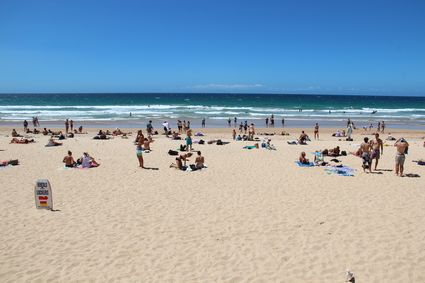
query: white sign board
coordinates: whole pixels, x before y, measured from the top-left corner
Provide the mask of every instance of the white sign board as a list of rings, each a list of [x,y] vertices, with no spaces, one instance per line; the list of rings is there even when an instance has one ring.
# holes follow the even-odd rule
[[[50,184],[48,180],[46,179],[37,179],[34,191],[35,195],[35,200],[36,208],[41,209],[41,208],[48,209],[53,209],[53,203],[52,192]]]

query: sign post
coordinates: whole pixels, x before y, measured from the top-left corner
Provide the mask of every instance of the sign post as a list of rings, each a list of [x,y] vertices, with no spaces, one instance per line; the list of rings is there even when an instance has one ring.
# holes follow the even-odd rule
[[[46,179],[39,179],[36,181],[35,190],[34,188],[35,200],[36,208],[39,209],[47,209],[52,210],[53,208],[53,203],[52,192],[50,184],[48,180]]]

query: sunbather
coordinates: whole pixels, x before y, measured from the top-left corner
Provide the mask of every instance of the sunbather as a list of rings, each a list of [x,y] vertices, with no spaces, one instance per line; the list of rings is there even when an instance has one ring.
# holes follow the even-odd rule
[[[310,140],[307,134],[306,135],[304,131],[303,130],[298,140],[298,144],[302,144],[304,145],[308,144],[305,142],[308,140]]]
[[[16,138],[12,138],[12,139],[10,143],[21,144],[26,144],[35,142],[34,139],[30,139],[22,138],[20,139]]]
[[[46,147],[57,146],[61,146],[62,144],[62,143],[54,141],[53,138],[50,138],[47,144],[46,143]]]
[[[81,164],[83,168],[87,168],[98,167],[100,164],[95,161],[94,157],[91,157],[86,151],[84,154],[83,152],[82,162]]]
[[[306,158],[306,154],[305,152],[301,152],[299,159],[299,162],[302,164],[310,164],[309,159]]]
[[[14,137],[21,137],[23,136],[19,135],[15,129],[13,129],[11,134],[13,138]]]
[[[71,168],[76,166],[76,163],[72,155],[72,152],[70,151],[68,151],[68,154],[64,157],[63,162],[64,164],[65,162],[65,167],[67,167]]]

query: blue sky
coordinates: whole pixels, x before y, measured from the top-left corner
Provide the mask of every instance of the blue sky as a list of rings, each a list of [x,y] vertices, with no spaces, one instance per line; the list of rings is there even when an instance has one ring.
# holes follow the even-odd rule
[[[173,1],[152,0],[148,1],[79,1],[43,0],[23,1],[1,0],[0,5],[0,92],[257,92],[300,93],[425,95],[425,1],[298,0],[286,1],[213,0]]]

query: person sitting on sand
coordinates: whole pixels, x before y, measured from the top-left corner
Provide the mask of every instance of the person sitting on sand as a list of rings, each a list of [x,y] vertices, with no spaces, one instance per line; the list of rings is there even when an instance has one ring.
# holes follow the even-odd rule
[[[195,160],[195,168],[198,169],[202,169],[204,166],[204,161],[205,161],[203,156],[201,155],[201,151],[198,151],[197,154],[198,155]]]
[[[82,168],[87,168],[98,167],[100,164],[95,161],[94,157],[92,157],[86,152],[83,153],[82,161],[81,166],[82,164]]]
[[[13,129],[11,134],[13,138],[14,137],[21,137],[23,136],[19,135],[15,129]]]
[[[72,155],[72,152],[70,151],[68,151],[68,155],[63,158],[63,163],[65,163],[65,167],[69,167],[71,168],[76,166],[76,163]]]
[[[302,164],[310,164],[309,159],[306,158],[306,154],[305,152],[301,152],[299,159],[299,162]]]
[[[50,138],[47,144],[46,143],[46,147],[57,146],[61,146],[62,144],[62,143],[54,141],[53,138]]]
[[[29,140],[29,139],[22,138],[20,139],[16,138],[12,138],[12,139],[10,143],[15,144],[26,144],[35,142],[34,139]]]
[[[179,136],[180,134],[174,131],[172,133],[172,140],[181,140],[181,137]]]
[[[78,131],[81,135],[83,132],[83,126],[81,126],[78,128]]]
[[[236,141],[241,141],[242,139],[242,138],[240,134],[236,137]]]
[[[43,135],[48,135],[49,133],[49,132],[45,127],[42,132]]]
[[[143,145],[143,149],[144,151],[148,150],[151,151],[150,144],[150,143],[154,141],[152,140],[150,140],[146,138],[145,137]]]
[[[390,141],[394,141],[397,139],[390,134],[392,133],[388,133],[388,138],[387,136],[386,140]]]
[[[304,145],[308,144],[305,142],[310,139],[309,138],[307,134],[306,135],[304,131],[303,130],[298,140],[298,144],[302,144]]]

